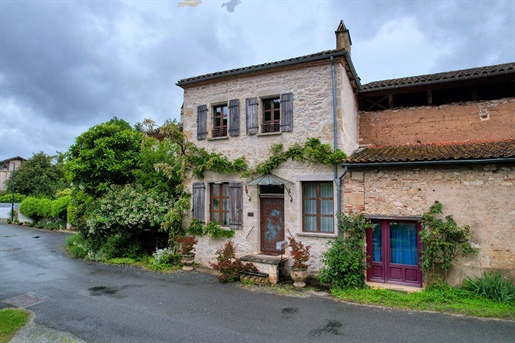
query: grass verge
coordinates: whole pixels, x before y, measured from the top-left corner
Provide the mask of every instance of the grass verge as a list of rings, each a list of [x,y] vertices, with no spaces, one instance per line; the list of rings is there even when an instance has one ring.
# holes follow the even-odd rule
[[[415,310],[425,310],[479,317],[496,318],[511,320],[515,320],[515,302],[507,303],[503,303],[477,296],[467,291],[443,285],[441,286],[433,287],[417,292],[407,294],[401,292],[382,289],[376,289],[368,288],[363,290],[347,289],[333,289],[331,292],[334,297],[354,303]]]
[[[29,318],[29,314],[25,311],[20,309],[12,309],[9,308],[0,310],[0,343],[8,343],[17,331],[26,324]]]

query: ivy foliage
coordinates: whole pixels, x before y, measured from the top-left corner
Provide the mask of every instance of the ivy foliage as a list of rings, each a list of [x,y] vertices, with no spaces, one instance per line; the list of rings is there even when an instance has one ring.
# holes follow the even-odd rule
[[[289,159],[296,161],[306,161],[310,163],[333,164],[343,161],[347,156],[342,150],[338,149],[334,152],[329,144],[322,144],[318,138],[308,138],[303,146],[297,143],[294,144],[285,150],[283,144],[274,144],[270,149],[270,156],[268,159],[257,164],[254,170],[248,170],[242,175],[249,176],[256,174],[268,174],[285,162]]]
[[[421,240],[424,247],[422,251],[421,260],[421,265],[423,270],[431,274],[430,281],[432,282],[434,276],[438,282],[438,278],[443,273],[444,282],[445,281],[447,273],[452,264],[458,261],[458,257],[465,257],[470,254],[477,254],[479,250],[475,248],[470,244],[469,240],[471,237],[469,225],[460,226],[456,223],[452,216],[449,215],[442,219],[442,203],[436,201],[422,217],[421,223],[423,227],[420,233]]]
[[[187,231],[190,235],[201,236],[208,236],[215,239],[224,238],[232,238],[236,232],[233,230],[226,230],[222,228],[218,223],[214,222],[209,222],[207,225],[203,226],[201,222],[197,219],[193,219],[188,227]]]
[[[365,272],[368,266],[366,261],[365,242],[366,230],[373,227],[373,223],[362,215],[349,214],[340,216],[338,224],[340,234],[335,240],[328,242],[329,247],[328,251],[323,254],[322,261],[324,265],[319,274],[320,281],[324,283],[329,284],[333,287],[341,289],[351,288],[362,289],[366,287],[365,278]]]

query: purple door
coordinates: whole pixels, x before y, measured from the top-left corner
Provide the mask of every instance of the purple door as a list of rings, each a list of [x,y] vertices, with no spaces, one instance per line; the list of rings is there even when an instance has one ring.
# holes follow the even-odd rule
[[[277,254],[281,252],[276,250],[276,243],[280,241],[284,240],[284,198],[280,197],[261,197],[260,202],[261,211],[260,216],[260,230],[261,252]]]
[[[416,222],[390,221],[383,221],[379,222],[374,222],[373,228],[367,231],[367,253],[369,257],[368,262],[370,266],[367,272],[367,281],[376,282],[397,284],[417,286],[422,287],[422,274],[420,266],[420,248],[421,244],[419,235],[420,227]]]

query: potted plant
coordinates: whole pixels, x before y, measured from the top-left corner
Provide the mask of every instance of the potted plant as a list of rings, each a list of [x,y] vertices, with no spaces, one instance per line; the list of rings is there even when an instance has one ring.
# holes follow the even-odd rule
[[[175,241],[180,244],[179,252],[181,253],[182,257],[183,270],[193,270],[193,266],[195,255],[193,251],[195,249],[194,246],[198,241],[195,236],[189,235],[191,236],[177,237],[176,236]]]
[[[292,237],[288,237],[289,241],[289,245],[291,249],[290,254],[293,260],[293,263],[290,274],[294,282],[293,286],[296,287],[301,288],[306,286],[305,280],[307,276],[307,269],[309,265],[305,262],[308,262],[310,255],[309,251],[311,246],[304,246],[303,242],[298,242]]]

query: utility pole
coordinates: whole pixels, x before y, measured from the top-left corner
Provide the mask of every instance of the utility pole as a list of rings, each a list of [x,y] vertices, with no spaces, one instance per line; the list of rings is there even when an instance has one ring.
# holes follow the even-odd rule
[[[15,172],[16,166],[15,162],[12,163],[13,167],[12,182],[12,193],[11,210],[11,222],[13,222],[14,214],[14,201],[15,183]]]

